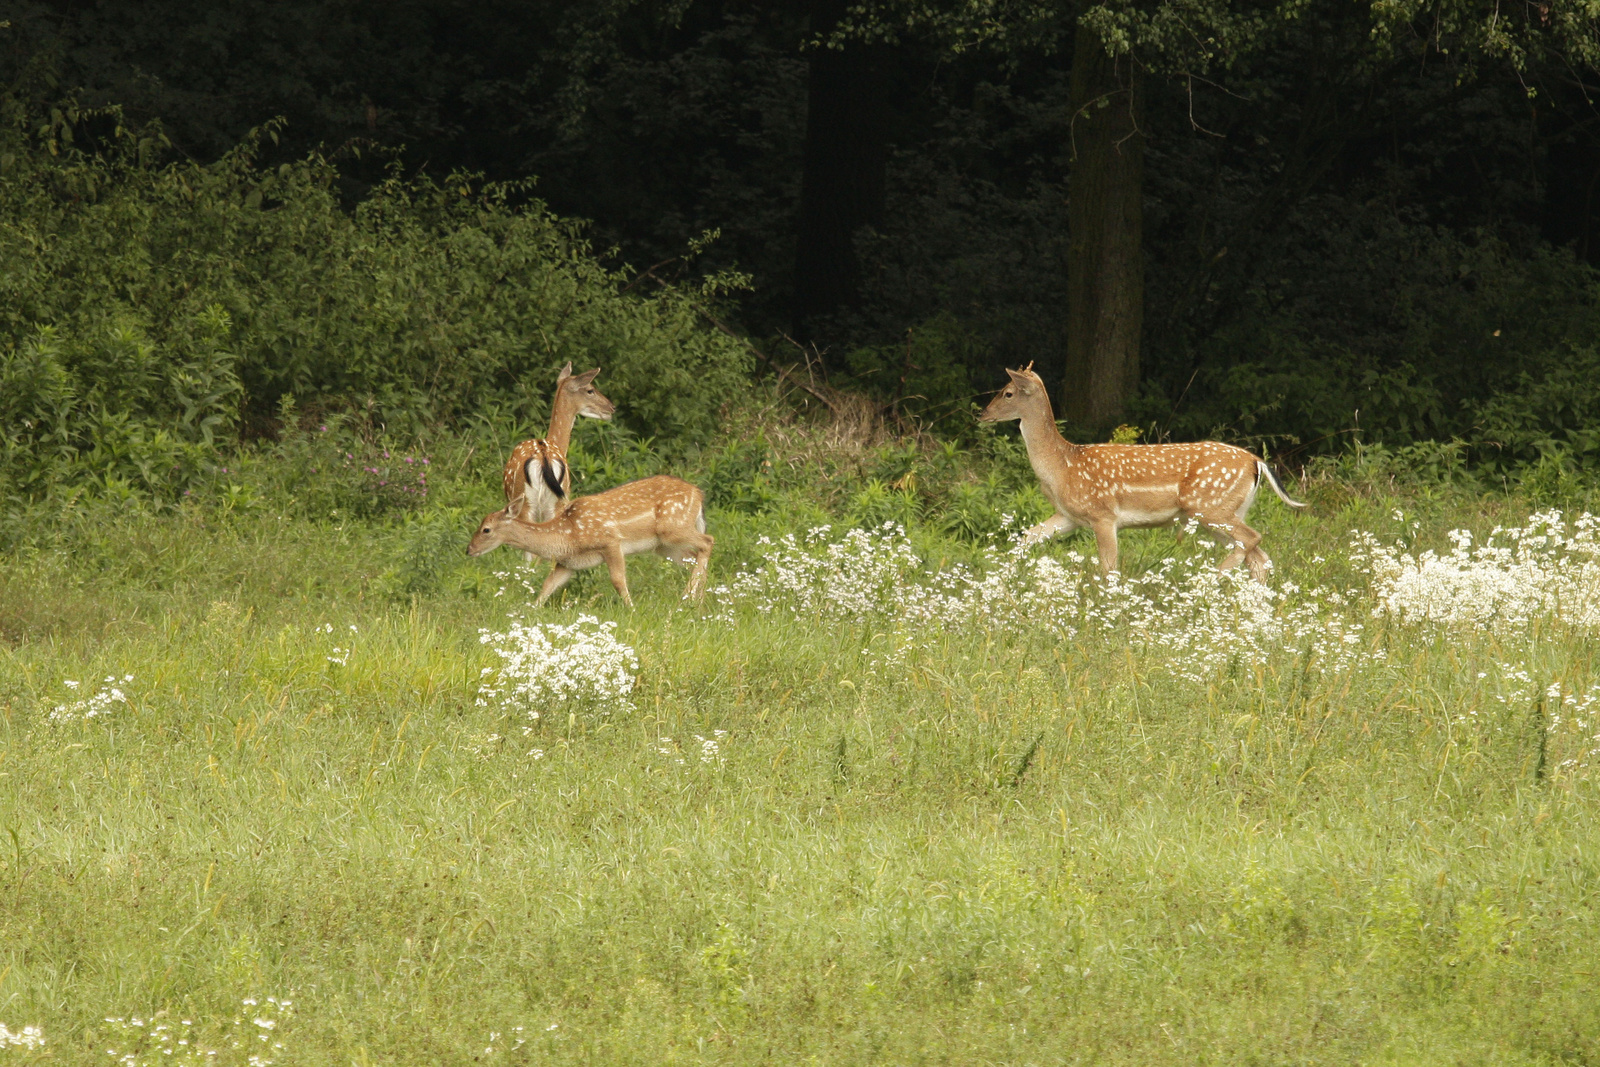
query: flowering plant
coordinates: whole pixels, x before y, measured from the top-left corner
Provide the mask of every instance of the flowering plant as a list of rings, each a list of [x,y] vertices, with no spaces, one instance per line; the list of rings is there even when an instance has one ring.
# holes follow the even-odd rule
[[[1068,551],[1064,561],[1041,555],[1021,536],[1004,548],[991,548],[977,568],[958,565],[929,571],[898,525],[891,523],[871,530],[853,529],[832,540],[828,526],[778,540],[758,564],[715,591],[730,622],[734,606],[745,604],[763,613],[873,621],[889,631],[885,651],[870,647],[868,653],[893,663],[933,635],[967,631],[1050,632],[1065,640],[1088,634],[1118,634],[1135,647],[1166,651],[1172,671],[1197,683],[1236,660],[1257,662],[1275,650],[1308,654],[1339,670],[1354,663],[1364,627],[1348,618],[1347,597],[1327,588],[1303,589],[1291,582],[1272,590],[1238,571],[1218,572],[1203,558],[1169,559],[1145,575],[1101,577],[1084,555]]]
[[[56,706],[49,717],[49,722],[60,723],[81,720],[85,721],[110,715],[117,704],[127,705],[127,697],[119,686],[119,679],[115,676],[107,676],[99,689],[87,697]],[[81,684],[75,680],[65,680],[63,684],[69,691],[77,691]],[[121,685],[133,681],[133,674],[127,674],[120,679]]]
[[[582,615],[570,626],[556,623],[529,624],[513,616],[505,633],[480,629],[480,640],[502,660],[499,668],[484,668],[477,704],[523,711],[535,720],[550,703],[588,702],[606,709],[632,707],[627,697],[635,684],[639,661],[634,649],[615,638],[616,622],[602,623],[594,616]]]
[[[1372,614],[1406,623],[1430,623],[1502,632],[1524,628],[1535,617],[1551,615],[1585,630],[1600,627],[1600,518],[1584,512],[1569,525],[1560,511],[1552,510],[1533,514],[1521,528],[1497,527],[1479,544],[1467,530],[1450,531],[1451,549],[1448,553],[1407,551],[1401,544],[1383,545],[1370,532],[1352,533],[1352,559],[1371,576],[1376,603]]]

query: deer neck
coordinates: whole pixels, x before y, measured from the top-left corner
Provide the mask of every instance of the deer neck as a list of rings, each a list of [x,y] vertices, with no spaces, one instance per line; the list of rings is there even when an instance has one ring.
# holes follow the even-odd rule
[[[1064,439],[1057,428],[1048,398],[1041,397],[1038,403],[1031,406],[1020,420],[1020,427],[1031,466],[1046,498],[1058,512],[1065,512],[1065,501],[1072,496],[1073,468],[1080,448]]]
[[[1075,457],[1079,447],[1066,440],[1057,428],[1048,397],[1041,396],[1036,404],[1031,405],[1019,420],[1021,433],[1031,461],[1038,474],[1042,463],[1048,463],[1057,456],[1062,456],[1069,460]]]
[[[579,404],[576,398],[570,397],[565,389],[558,388],[552,407],[549,427],[545,440],[554,449],[564,456],[567,452],[578,411]]]

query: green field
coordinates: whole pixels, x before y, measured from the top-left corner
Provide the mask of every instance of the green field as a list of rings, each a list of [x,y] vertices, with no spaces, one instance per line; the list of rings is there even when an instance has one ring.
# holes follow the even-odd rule
[[[0,1062],[327,1063],[1575,1064],[1600,1062],[1600,715],[1584,546],[1480,561],[1456,603],[1487,608],[1478,618],[1388,610],[1376,568],[1350,563],[1351,530],[1447,552],[1446,530],[1523,524],[1527,501],[1323,481],[1301,486],[1316,506],[1300,516],[1265,498],[1255,514],[1290,591],[1258,611],[1244,643],[1237,586],[1184,576],[1222,554],[1203,539],[1124,533],[1124,566],[1147,579],[1145,614],[1118,609],[1071,553],[1088,551],[1081,534],[1039,549],[1096,607],[1070,617],[964,601],[933,621],[906,614],[901,576],[807,600],[769,573],[692,610],[677,603],[683,573],[652,557],[634,560],[632,614],[593,573],[528,622],[612,621],[639,664],[625,704],[581,697],[508,708],[478,695],[499,662],[479,630],[503,631],[527,598],[494,576],[517,558],[458,559],[474,514],[494,504],[492,469],[426,524],[285,517],[246,494],[168,513],[84,511],[0,557],[0,1024],[41,1028],[44,1046],[0,1049]],[[759,567],[758,535],[804,531],[780,507],[712,511],[714,585]],[[981,562],[977,547],[924,526],[912,538],[928,566]],[[395,576],[432,551],[416,593]]]

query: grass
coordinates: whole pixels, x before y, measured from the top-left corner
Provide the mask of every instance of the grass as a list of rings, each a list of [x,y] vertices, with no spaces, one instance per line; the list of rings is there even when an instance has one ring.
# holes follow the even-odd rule
[[[1505,664],[1576,689],[1596,681],[1594,640],[1547,621],[1501,636],[1374,625],[1368,640],[1388,656],[1336,674],[1287,654],[1188,683],[1114,633],[1061,642],[1044,633],[935,635],[893,670],[871,667],[872,626],[740,611],[731,626],[676,607],[681,573],[649,559],[630,568],[638,612],[624,612],[600,575],[539,616],[568,622],[581,611],[613,619],[642,662],[632,710],[550,709],[536,723],[475,703],[481,670],[493,664],[477,633],[506,619],[491,571],[514,560],[442,560],[414,596],[393,580],[424,528],[194,509],[85,526],[0,559],[0,1023],[43,1028],[45,1048],[0,1050],[0,1062],[185,1062],[149,1034],[162,1024],[240,1064],[249,1053],[280,1063],[1592,1063],[1600,1060],[1599,796],[1571,733],[1551,728],[1543,703],[1503,704]],[[1396,533],[1385,494],[1326,481],[1305,517],[1264,500],[1257,514],[1284,579],[1332,575],[1351,527]],[[1429,532],[1527,514],[1517,501],[1442,493],[1403,500]],[[127,676],[127,703],[92,721],[49,722],[65,681]],[[771,513],[712,515],[718,581],[784,521]],[[1127,566],[1143,569],[1176,550],[1168,533],[1124,534]],[[971,550],[924,532],[955,557]]]

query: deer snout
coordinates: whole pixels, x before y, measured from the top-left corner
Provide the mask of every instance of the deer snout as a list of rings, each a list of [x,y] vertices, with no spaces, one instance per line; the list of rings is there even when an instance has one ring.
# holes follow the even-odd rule
[[[499,542],[492,540],[491,531],[488,527],[484,527],[473,536],[466,549],[466,553],[469,558],[475,558],[498,546]]]

